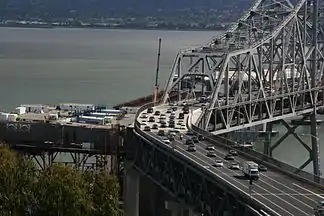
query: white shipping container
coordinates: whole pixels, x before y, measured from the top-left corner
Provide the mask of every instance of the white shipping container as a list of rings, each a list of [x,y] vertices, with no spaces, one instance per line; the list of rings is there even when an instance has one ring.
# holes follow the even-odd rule
[[[7,120],[8,121],[16,121],[18,116],[17,114],[9,114]]]
[[[70,111],[84,111],[88,110],[91,111],[95,109],[95,106],[92,104],[85,104],[69,103],[64,103],[60,104],[60,106],[61,110]]]
[[[15,109],[15,113],[19,115],[27,113],[26,112],[27,108],[25,107],[18,107]]]
[[[79,121],[80,123],[84,123],[97,124],[104,125],[104,118],[95,117],[93,116],[79,116],[78,122]]]
[[[94,143],[87,142],[83,142],[85,143],[82,143],[82,148],[85,149],[94,149]]]
[[[1,113],[0,117],[0,121],[7,121],[8,119],[9,114],[7,113]]]

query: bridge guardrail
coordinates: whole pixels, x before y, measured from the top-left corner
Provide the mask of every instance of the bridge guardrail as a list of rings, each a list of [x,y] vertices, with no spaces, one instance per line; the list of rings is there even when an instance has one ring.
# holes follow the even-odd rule
[[[305,183],[313,185],[322,189],[324,189],[324,179],[320,178],[320,184],[314,182],[314,175],[304,171],[285,163],[275,159],[271,157],[256,151],[246,148],[242,150],[237,150],[240,154],[250,159],[260,163],[260,162],[278,171],[301,181]],[[191,125],[192,130],[197,133],[203,136],[212,143],[219,145],[228,149],[234,148],[230,146],[235,144],[234,142],[225,138],[215,135],[214,135],[209,132],[203,130],[195,125]]]

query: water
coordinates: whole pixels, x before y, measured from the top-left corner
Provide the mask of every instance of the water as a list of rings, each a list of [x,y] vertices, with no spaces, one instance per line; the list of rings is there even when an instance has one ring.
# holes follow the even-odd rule
[[[0,91],[0,110],[10,110],[19,104],[30,103],[54,104],[62,102],[95,103],[105,104],[110,106],[139,97],[150,94],[153,90],[155,75],[158,36],[163,38],[162,44],[160,77],[162,87],[167,78],[174,59],[179,49],[201,44],[207,41],[219,32],[176,31],[113,30],[79,29],[38,29],[0,28],[0,62],[1,68]],[[273,156],[295,166],[301,166],[309,155],[300,143],[292,135],[291,134],[283,144],[276,149]],[[298,133],[307,134],[301,138],[309,142],[309,127],[300,127]],[[320,126],[319,131],[320,143],[324,138],[324,130]],[[274,130],[279,130],[281,135],[287,130],[282,126],[276,126]],[[307,166],[306,171],[312,171],[312,166]],[[262,150],[262,145],[259,141],[257,148]],[[275,136],[273,143],[279,138]],[[324,167],[323,159],[320,166]]]
[[[58,103],[63,102],[100,103],[112,106],[116,104],[149,94],[153,91],[154,79],[156,67],[156,57],[158,37],[163,37],[161,60],[161,85],[163,85],[168,75],[174,59],[179,49],[199,44],[210,38],[217,33],[213,32],[148,31],[134,30],[56,29],[36,29],[0,28],[0,62],[1,68],[0,91],[0,109],[11,109],[22,103]]]

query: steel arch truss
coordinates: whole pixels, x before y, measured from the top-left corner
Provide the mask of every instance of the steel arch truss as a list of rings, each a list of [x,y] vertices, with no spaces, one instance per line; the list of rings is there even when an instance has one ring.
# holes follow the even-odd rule
[[[196,212],[204,213],[204,216],[212,216],[223,215],[225,211],[230,215],[244,216],[247,215],[262,215],[254,209],[248,204],[243,201],[242,197],[232,192],[230,188],[226,188],[221,182],[217,182],[216,177],[205,173],[203,167],[196,166],[176,156],[169,150],[162,147],[160,148],[139,135],[133,133],[131,143],[126,143],[126,159],[133,161],[133,166],[143,174],[147,176],[179,201],[192,208]]]
[[[205,45],[185,50],[179,52],[172,67],[170,76],[164,91],[163,102],[166,103],[171,98],[178,94],[178,100],[193,98],[202,95],[209,96],[214,88],[217,76],[216,71],[220,71],[227,57],[228,52],[250,46],[261,39],[267,36],[290,14],[294,7],[289,0],[257,0],[251,8],[227,31],[223,34],[214,38]]]
[[[323,62],[324,52],[324,36],[322,26],[320,26],[317,34],[318,46],[312,47],[312,11],[309,7],[308,1],[299,1],[294,10],[270,35],[254,44],[251,48],[229,52],[222,64],[219,71],[216,71],[216,79],[215,86],[209,106],[202,114],[200,120],[200,127],[206,129],[213,125],[212,133],[217,134],[225,133],[247,127],[273,121],[300,114],[312,112],[315,106],[319,107],[323,105],[322,95],[323,89],[323,78],[324,66]],[[313,52],[317,53],[315,74],[315,78],[313,81],[311,74],[313,70],[312,63],[312,59]]]

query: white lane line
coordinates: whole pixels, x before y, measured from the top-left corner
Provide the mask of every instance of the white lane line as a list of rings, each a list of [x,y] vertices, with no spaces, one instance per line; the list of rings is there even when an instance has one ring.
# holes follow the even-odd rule
[[[289,213],[287,214],[294,216],[290,212],[280,206],[269,199],[265,197],[261,196],[262,197],[270,203],[277,207],[283,211]],[[249,187],[245,185],[241,182],[237,180],[231,176],[224,173],[225,175],[244,187],[244,188],[248,189]],[[206,164],[211,165],[202,159],[198,157],[191,152],[186,152],[189,154],[200,161]],[[206,169],[208,170],[220,178],[224,181],[228,182],[227,180],[222,178],[215,172],[210,169]],[[191,158],[179,151],[176,152],[178,152],[186,157],[190,159]],[[267,207],[276,214],[279,215],[281,215],[269,207]],[[180,147],[180,149],[183,151],[187,151],[184,148]],[[179,143],[181,144],[178,145],[183,145],[183,143],[180,143],[178,140],[174,140]],[[228,170],[231,172],[235,174],[237,174],[231,170]],[[247,195],[251,197],[248,193],[245,192]],[[255,199],[257,202],[261,202],[259,201]],[[201,154],[203,153],[197,152]]]
[[[271,181],[275,182],[280,185],[281,185],[286,188],[287,188],[292,191],[296,193],[298,193],[305,198],[315,203],[317,202],[313,199],[312,199],[309,197],[307,197],[311,195],[308,193],[309,194],[300,193],[296,190],[291,187],[288,186],[264,174],[260,174],[264,177],[267,178]],[[299,200],[302,203],[310,208],[314,208],[313,207],[308,205],[309,204],[306,204]]]
[[[287,195],[287,193],[251,193],[251,195],[260,195],[264,196],[277,195],[281,196],[283,195]],[[306,196],[315,195],[310,193],[304,193],[302,194],[298,193],[293,193],[295,194],[290,193],[289,195],[296,196],[304,195]],[[320,195],[324,195],[324,194],[320,194]]]
[[[311,209],[313,209],[313,206],[311,206],[306,203],[301,201],[301,200],[291,196],[290,193],[288,193],[284,191],[265,181],[261,179],[258,180],[269,186],[281,192],[282,193],[286,193],[287,195],[288,196],[305,206]],[[270,180],[277,183],[278,184],[296,193],[298,193],[299,192],[295,190],[290,187],[287,186],[271,178],[264,174],[259,173],[261,174],[261,176],[265,177]],[[307,196],[303,196],[307,199],[311,201],[316,203],[317,202]],[[224,155],[224,153],[219,151],[220,150],[217,151],[217,148],[215,148],[217,152],[220,152],[219,153]],[[242,162],[241,160],[238,162]]]
[[[319,194],[315,193],[314,192],[303,187],[295,183],[292,183],[292,185],[293,185],[308,192],[308,193],[312,193],[311,194],[320,198],[323,200],[324,200],[324,197]]]
[[[272,195],[277,198],[283,202],[284,202],[291,206],[302,213],[306,215],[310,215],[304,211],[301,209],[300,209],[291,203],[274,194]],[[272,193],[268,190],[260,186],[261,185],[253,184],[256,186],[261,189],[265,191],[269,194],[270,194]],[[269,184],[266,185],[268,185],[279,191],[283,193],[285,193],[285,192],[278,189],[274,187]],[[290,196],[288,195],[290,194],[285,194],[288,196],[297,201],[300,201],[294,197]],[[200,152],[197,152],[197,153],[202,155],[202,156],[206,157],[206,155]],[[200,149],[204,149],[204,148],[198,145],[198,146]],[[207,158],[210,160],[213,160],[209,158]],[[262,182],[266,184],[264,181]],[[233,172],[233,173],[237,174],[234,172]]]

